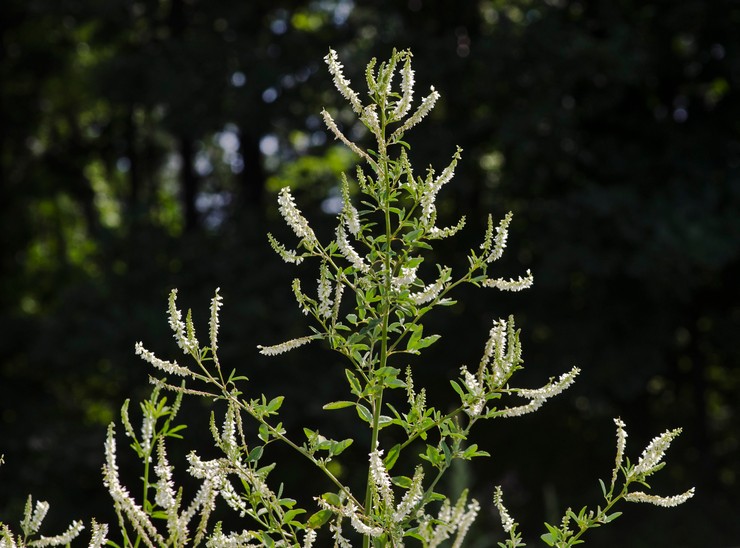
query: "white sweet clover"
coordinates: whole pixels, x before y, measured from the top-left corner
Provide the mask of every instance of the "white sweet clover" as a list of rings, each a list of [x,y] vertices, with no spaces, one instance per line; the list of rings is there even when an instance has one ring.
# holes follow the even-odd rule
[[[320,276],[318,280],[318,305],[317,312],[320,317],[326,318],[331,316],[333,303],[332,296],[332,287],[328,265],[326,263],[322,263],[320,270]]]
[[[437,280],[433,283],[424,287],[422,291],[410,294],[410,298],[417,306],[425,304],[432,301],[437,298],[444,288],[446,283],[448,282],[451,276],[451,269],[446,266],[441,272]]]
[[[480,415],[485,405],[485,395],[483,387],[475,375],[471,374],[468,370],[466,366],[461,366],[461,373],[464,386],[466,387],[471,398],[472,402],[465,402],[464,407],[466,413],[472,417],[476,417]]]
[[[371,165],[377,167],[375,162],[366,152],[361,149],[353,142],[346,137],[338,127],[332,116],[324,109],[321,113],[325,124],[330,131],[334,134],[335,138],[339,140],[351,150],[361,157]]]
[[[660,435],[653,438],[642,454],[637,464],[632,471],[632,473],[629,477],[630,479],[642,475],[648,475],[655,471],[660,464],[666,451],[669,447],[672,441],[681,433],[682,429],[678,428],[676,429],[667,431]]]
[[[656,496],[647,494],[643,492],[633,492],[626,495],[625,500],[629,502],[648,503],[664,507],[674,507],[684,503],[694,495],[695,489],[693,487],[687,491],[678,495],[667,497]]]
[[[194,333],[188,337],[188,329],[186,325],[182,320],[182,316],[180,310],[176,307],[177,289],[173,289],[170,293],[168,306],[169,322],[174,337],[178,345],[185,354],[190,354],[197,350],[198,345],[194,338]]]
[[[530,270],[527,270],[526,277],[519,277],[516,280],[512,279],[507,280],[502,278],[491,279],[487,279],[482,282],[483,287],[495,288],[506,291],[513,291],[515,292],[530,288],[533,284],[533,276]]]
[[[352,204],[350,194],[349,183],[345,174],[342,173],[341,187],[342,203],[342,218],[351,234],[356,237],[359,233],[361,228],[358,211],[356,209]]]
[[[142,342],[137,342],[135,345],[135,353],[145,361],[149,363],[156,368],[166,373],[185,377],[192,376],[192,372],[188,369],[177,364],[178,363],[159,359],[151,352],[144,347]]]
[[[392,490],[390,477],[382,461],[383,450],[377,448],[369,454],[369,466],[371,475],[376,488],[381,497],[382,502],[386,507],[390,507],[394,506],[394,498]]]
[[[281,258],[285,262],[291,264],[299,264],[303,262],[303,257],[298,255],[295,251],[291,250],[287,250],[283,244],[276,240],[272,234],[268,232],[267,236],[270,244],[273,249]]]
[[[209,333],[211,350],[214,360],[217,360],[218,340],[218,336],[220,325],[220,320],[219,316],[220,310],[223,305],[223,297],[219,294],[220,288],[216,288],[214,296],[211,301],[210,312]]]
[[[401,120],[409,111],[413,100],[414,80],[414,72],[411,67],[411,59],[412,55],[410,51],[406,51],[405,56],[404,65],[401,72],[402,81],[401,86],[402,94],[395,107],[390,120]]]
[[[394,142],[399,139],[400,139],[404,132],[416,125],[431,112],[440,96],[433,86],[430,87],[431,93],[423,99],[421,104],[412,116],[411,116],[397,129],[391,134],[390,142]]]
[[[307,344],[316,338],[315,336],[306,336],[297,338],[272,346],[268,346],[258,345],[257,347],[262,355],[272,356],[281,354]]]
[[[503,496],[501,486],[496,486],[494,493],[493,501],[499,513],[504,531],[504,532],[509,533],[515,528],[516,524],[503,503]]]
[[[338,90],[349,103],[356,114],[361,115],[364,110],[357,94],[350,86],[350,81],[343,76],[343,65],[339,62],[337,52],[331,48],[328,53],[324,58],[335,85]]]
[[[340,223],[336,229],[336,240],[338,248],[342,254],[358,271],[365,273],[369,271],[369,267],[349,243],[343,227]]]
[[[615,466],[613,472],[612,481],[611,483],[613,487],[616,482],[618,472],[621,467],[623,461],[625,448],[626,448],[626,440],[628,436],[626,430],[626,424],[619,418],[615,418],[614,421],[617,427],[617,448],[615,460]]]
[[[310,227],[307,221],[296,206],[289,187],[282,187],[278,197],[279,211],[283,218],[301,241],[304,242],[308,249],[312,249],[319,243],[313,231]]]

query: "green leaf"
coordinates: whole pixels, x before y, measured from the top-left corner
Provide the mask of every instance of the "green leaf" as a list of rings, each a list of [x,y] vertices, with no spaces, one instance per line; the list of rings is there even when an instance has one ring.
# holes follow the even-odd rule
[[[373,420],[372,413],[364,405],[357,403],[356,408],[358,414],[361,419],[371,425]]]
[[[353,443],[353,439],[347,439],[337,442],[332,441],[330,445],[329,451],[332,456],[336,456],[340,454]]]
[[[319,528],[329,521],[333,514],[332,510],[324,509],[313,514],[309,519],[307,523],[307,527],[311,529],[317,529]]]
[[[388,453],[384,459],[384,465],[387,471],[391,470],[395,464],[400,454],[401,448],[401,444],[396,444],[390,449]]]
[[[455,391],[461,398],[464,397],[464,392],[463,390],[457,382],[453,380],[450,380],[450,383]]]
[[[391,482],[399,487],[406,489],[410,488],[412,484],[412,479],[406,476],[396,476],[391,478]]]
[[[440,335],[435,334],[424,338],[418,341],[417,346],[416,344],[416,349],[422,349],[427,347],[431,345],[439,339]]]
[[[334,401],[336,402],[331,402],[324,405],[323,408],[325,410],[333,410],[340,409],[353,406],[356,402],[346,401]]]
[[[297,508],[299,509],[293,509],[286,512],[283,517],[283,523],[289,523],[295,526],[299,524],[292,519],[301,514],[306,513],[306,509]]]
[[[421,339],[422,334],[423,330],[423,326],[419,325],[413,325],[409,327],[411,334],[407,343],[407,350],[411,351],[417,349],[418,344]]]
[[[555,546],[556,539],[554,538],[552,534],[548,533],[546,534],[541,535],[542,542],[544,542],[549,546]]]
[[[267,442],[270,440],[270,432],[268,427],[264,424],[260,424],[258,436],[262,441]]]
[[[608,523],[612,521],[622,515],[622,512],[613,512],[615,513],[610,514],[605,517],[603,521],[604,523]]]
[[[345,371],[352,393],[358,396],[362,393],[361,385],[360,382],[354,374],[348,369]]]
[[[261,457],[263,453],[263,446],[257,446],[250,451],[247,457],[247,461],[250,462],[257,462]]]
[[[322,499],[329,504],[336,507],[341,507],[341,498],[335,493],[328,492],[321,495]]]
[[[272,399],[267,406],[267,413],[274,413],[278,411],[282,405],[285,396],[279,396]]]

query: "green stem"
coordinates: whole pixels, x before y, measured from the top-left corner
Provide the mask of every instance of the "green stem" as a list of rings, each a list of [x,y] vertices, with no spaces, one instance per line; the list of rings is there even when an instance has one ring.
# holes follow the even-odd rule
[[[392,252],[391,239],[393,237],[390,212],[391,181],[388,166],[387,152],[380,157],[382,173],[384,178],[384,195],[381,195],[385,224],[385,250],[383,257],[384,288],[380,342],[379,368],[387,367],[388,353],[388,328],[391,309],[391,280],[392,276],[391,259]],[[379,426],[383,397],[383,385],[381,384],[373,398],[373,422],[371,426],[371,434],[370,451],[374,451],[378,444]],[[369,513],[372,505],[373,482],[371,470],[368,468],[365,498],[365,511]],[[384,140],[385,124],[385,110],[381,104],[381,133],[378,137],[379,144],[378,151],[385,151],[385,147],[381,145]],[[363,548],[370,548],[370,537],[366,535],[363,539]]]

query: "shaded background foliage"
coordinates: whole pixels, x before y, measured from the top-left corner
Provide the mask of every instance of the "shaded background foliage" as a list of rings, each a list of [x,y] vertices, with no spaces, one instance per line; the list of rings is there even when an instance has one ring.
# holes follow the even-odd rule
[[[385,59],[392,47],[413,48],[419,93],[433,83],[443,98],[424,128],[409,136],[417,172],[430,163],[442,168],[458,143],[465,150],[455,183],[442,195],[441,215],[450,222],[465,213],[470,224],[461,238],[438,249],[439,259],[454,265],[478,240],[486,213],[515,212],[509,251],[500,267],[504,276],[532,268],[537,284],[523,295],[463,292],[458,307],[429,319],[444,339],[417,364],[438,403],[451,395],[441,381],[478,358],[491,319],[514,313],[522,329],[528,368],[520,379],[533,385],[578,363],[584,371],[575,387],[543,413],[482,428],[479,443],[494,459],[455,470],[450,488],[471,481],[474,495],[487,502],[494,483],[503,483],[512,514],[522,521],[534,544],[544,519],[556,520],[567,506],[598,502],[597,476],[607,477],[613,459],[613,416],[626,420],[633,454],[666,427],[685,426],[657,488],[666,495],[697,485],[697,497],[676,511],[631,506],[615,525],[590,537],[599,546],[724,546],[740,540],[738,426],[740,305],[737,296],[740,242],[740,8],[735,1],[479,0],[466,2],[325,0],[288,2],[218,0],[8,0],[0,5],[1,60],[0,161],[0,449],[8,463],[0,469],[2,519],[18,516],[28,491],[53,503],[49,522],[96,516],[112,521],[99,473],[104,429],[125,398],[145,395],[147,371],[133,356],[133,343],[140,339],[162,356],[175,356],[163,312],[168,289],[179,286],[182,304],[204,312],[215,286],[225,295],[221,360],[246,372],[253,390],[287,395],[287,425],[294,429],[320,421],[326,431],[355,436],[350,416],[321,414],[319,397],[333,400],[342,392],[341,364],[322,347],[267,361],[254,348],[305,333],[304,319],[291,300],[291,272],[270,251],[263,233],[284,231],[274,205],[275,191],[288,183],[319,233],[330,234],[339,175],[356,161],[327,137],[318,115],[322,106],[332,107],[353,137],[364,138],[332,86],[321,61],[329,46],[338,49],[353,83],[362,88],[364,64],[372,55]],[[489,545],[502,537],[494,510],[485,502],[475,545]],[[308,488],[325,488],[288,467],[280,478],[310,505]],[[182,451],[208,441],[192,426]],[[201,401],[185,409],[196,423],[209,406]],[[358,443],[351,455],[365,463],[365,450]],[[315,278],[310,266],[298,275]],[[338,473],[351,474],[350,461]]]

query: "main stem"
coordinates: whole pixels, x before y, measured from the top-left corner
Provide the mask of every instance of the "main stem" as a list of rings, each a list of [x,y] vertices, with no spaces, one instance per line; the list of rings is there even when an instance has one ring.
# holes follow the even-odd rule
[[[379,363],[379,368],[386,367],[388,355],[388,328],[391,309],[391,281],[392,277],[391,264],[391,243],[392,231],[390,215],[390,204],[391,182],[388,167],[388,158],[384,147],[378,146],[383,152],[380,163],[382,171],[383,185],[382,204],[385,220],[385,253],[383,254],[384,288],[382,315]],[[372,425],[370,451],[374,451],[377,447],[378,442],[379,426],[383,396],[383,388],[382,383],[373,398],[373,421]],[[365,499],[364,504],[365,510],[370,516],[372,505],[373,484],[372,471],[368,469]],[[379,140],[384,138],[385,123],[384,108],[381,108],[381,124],[382,130]],[[370,548],[370,538],[367,534],[363,539],[363,548]]]

